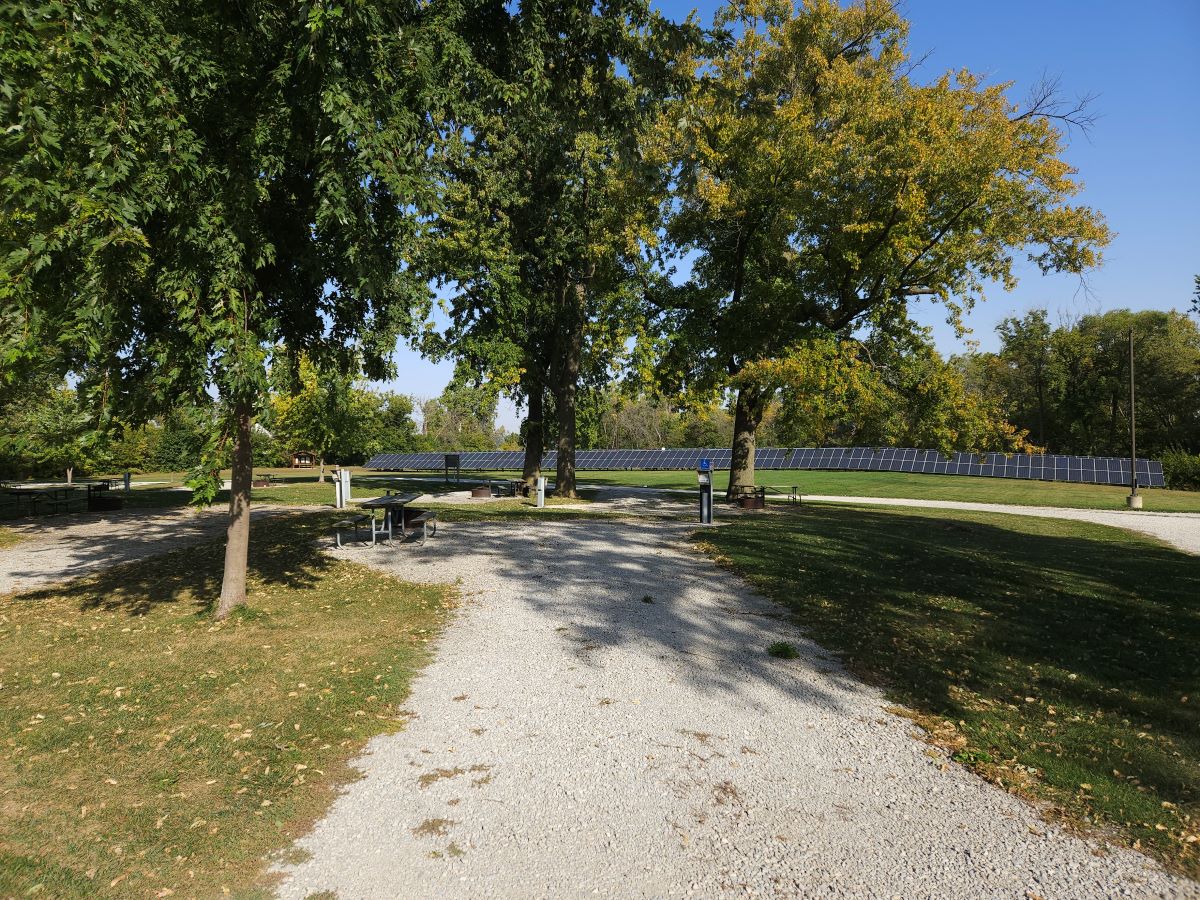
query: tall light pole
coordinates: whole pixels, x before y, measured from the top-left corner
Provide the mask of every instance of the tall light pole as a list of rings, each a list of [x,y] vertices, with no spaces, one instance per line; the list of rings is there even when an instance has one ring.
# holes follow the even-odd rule
[[[1143,504],[1142,497],[1138,493],[1136,437],[1135,382],[1134,377],[1134,331],[1130,327],[1129,334],[1129,351],[1130,429],[1131,455],[1130,459],[1131,475],[1131,492],[1127,499],[1127,504],[1130,509],[1141,509]]]

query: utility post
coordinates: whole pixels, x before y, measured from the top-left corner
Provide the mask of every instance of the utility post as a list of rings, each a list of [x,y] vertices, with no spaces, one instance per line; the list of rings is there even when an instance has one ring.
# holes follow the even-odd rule
[[[1131,477],[1131,492],[1127,499],[1128,508],[1136,510],[1143,508],[1143,498],[1138,492],[1136,437],[1135,381],[1134,376],[1134,330],[1130,328],[1129,333],[1130,407]]]

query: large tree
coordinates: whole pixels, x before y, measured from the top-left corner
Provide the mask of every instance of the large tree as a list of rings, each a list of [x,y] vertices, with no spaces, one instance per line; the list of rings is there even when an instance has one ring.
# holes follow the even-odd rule
[[[478,15],[498,17],[500,38],[475,36],[477,62],[462,66],[463,101],[445,127],[441,146],[450,176],[435,227],[439,236],[431,269],[445,281],[452,324],[441,339],[482,378],[496,381],[528,404],[526,477],[534,476],[542,454],[541,436],[552,431],[557,439],[556,492],[574,496],[577,399],[581,382],[596,381],[620,351],[636,317],[628,313],[644,271],[643,252],[656,237],[657,201],[663,190],[659,169],[642,157],[640,139],[664,99],[679,87],[672,73],[688,45],[688,27],[673,26],[651,11],[646,0],[607,0],[598,4],[576,0],[527,0],[511,7],[481,6]],[[544,422],[547,407],[554,408],[554,428]]]
[[[1023,249],[1041,270],[1079,272],[1098,262],[1098,249],[1109,237],[1099,215],[1067,202],[1079,187],[1061,156],[1065,139],[1058,125],[1079,115],[1045,89],[1022,109],[1007,98],[1007,85],[988,86],[965,69],[924,85],[913,80],[905,47],[906,26],[891,0],[813,0],[794,6],[787,0],[744,0],[719,12],[710,57],[699,67],[694,92],[669,106],[662,118],[657,153],[674,164],[678,191],[669,232],[679,251],[695,253],[690,282],[663,294],[660,324],[673,343],[662,369],[676,384],[730,386],[737,390],[730,490],[753,484],[756,432],[773,392],[753,374],[758,363],[780,357],[798,340],[819,331],[843,335],[862,327],[892,328],[906,319],[909,298],[922,294],[941,300],[955,319],[993,281],[1012,286],[1016,251]]]
[[[0,64],[5,125],[0,143],[0,193],[3,197],[0,294],[27,347],[44,340],[57,348],[65,368],[94,367],[93,399],[143,413],[215,392],[222,402],[212,449],[224,457],[232,441],[233,475],[220,618],[245,601],[253,418],[266,399],[266,364],[273,353],[304,351],[323,366],[349,369],[360,359],[373,378],[386,375],[386,360],[424,290],[405,274],[403,263],[425,177],[425,140],[438,24],[425,3],[370,0],[348,4],[245,2],[201,4],[173,0],[110,0],[79,4],[44,2],[5,5],[0,13]],[[210,477],[196,495],[209,500],[216,490]]]

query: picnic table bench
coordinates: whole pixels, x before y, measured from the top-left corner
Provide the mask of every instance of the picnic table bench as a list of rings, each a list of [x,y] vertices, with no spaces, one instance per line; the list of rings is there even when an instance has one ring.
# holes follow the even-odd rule
[[[53,513],[70,511],[71,503],[80,497],[74,485],[68,486],[40,488],[34,487],[10,487],[5,489],[5,494],[16,503],[19,515],[23,510],[26,514],[35,515],[43,502],[49,507],[49,512]]]
[[[419,514],[409,519],[407,523],[410,526],[420,525],[421,536],[420,543],[423,545],[426,539],[432,534],[436,534],[437,510],[425,510],[419,512]],[[416,534],[416,528],[411,533]]]
[[[729,492],[729,498],[730,502],[738,504],[744,509],[765,509],[765,488],[761,486],[732,486]]]
[[[96,511],[109,511],[122,509],[124,500],[121,496],[112,494],[113,485],[111,480],[102,480],[87,484],[87,508],[89,512]]]
[[[356,541],[359,539],[359,529],[362,524],[373,518],[373,515],[361,514],[334,523],[333,528],[335,532],[335,542],[338,549],[343,546],[342,532],[353,527]]]

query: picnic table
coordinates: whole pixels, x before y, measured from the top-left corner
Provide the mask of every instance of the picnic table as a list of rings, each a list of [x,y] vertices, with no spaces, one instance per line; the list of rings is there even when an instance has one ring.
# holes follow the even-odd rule
[[[523,480],[491,480],[490,485],[491,495],[497,497],[514,497],[527,495],[526,484]]]
[[[374,547],[378,536],[386,533],[388,541],[392,541],[394,532],[398,530],[403,536],[405,507],[421,495],[416,493],[391,494],[359,502],[360,509],[371,510],[371,542]],[[377,519],[373,514],[376,509],[385,510],[382,520]]]
[[[49,504],[51,512],[69,511],[69,505],[77,495],[75,486],[62,486],[58,487],[7,487],[4,492],[15,500],[19,509],[23,509],[30,514],[35,514],[40,503],[45,502]]]

